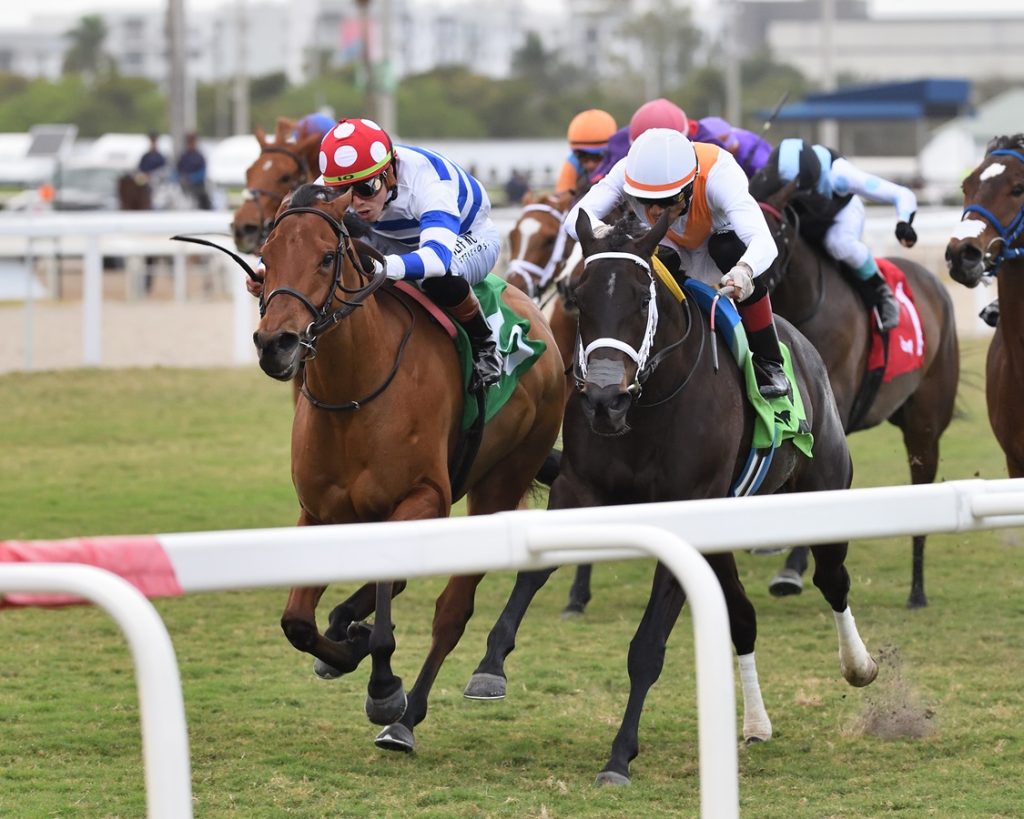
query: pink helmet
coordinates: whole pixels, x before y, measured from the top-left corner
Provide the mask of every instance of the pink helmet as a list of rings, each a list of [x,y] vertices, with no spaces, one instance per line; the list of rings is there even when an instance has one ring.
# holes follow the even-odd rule
[[[685,113],[681,108],[665,98],[659,98],[645,103],[637,109],[630,121],[629,130],[630,142],[634,142],[639,135],[652,128],[664,128],[688,134],[689,128],[689,121]]]
[[[319,168],[324,177],[324,183],[329,186],[346,185],[366,180],[378,175],[393,162],[393,147],[389,136],[377,123],[367,119],[341,119],[322,139],[319,157]]]

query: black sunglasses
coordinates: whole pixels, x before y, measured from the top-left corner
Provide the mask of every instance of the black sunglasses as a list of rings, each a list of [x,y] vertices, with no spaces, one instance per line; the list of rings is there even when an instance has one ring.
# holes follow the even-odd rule
[[[681,203],[685,203],[684,213],[689,207],[692,190],[688,185],[672,196],[656,199],[641,198],[637,196],[637,201],[641,204],[648,207],[657,206],[663,209],[668,209],[676,206]]]
[[[382,174],[368,179],[353,183],[342,187],[342,191],[346,191],[350,190],[356,195],[363,199],[367,199],[371,198],[377,194],[384,185]]]

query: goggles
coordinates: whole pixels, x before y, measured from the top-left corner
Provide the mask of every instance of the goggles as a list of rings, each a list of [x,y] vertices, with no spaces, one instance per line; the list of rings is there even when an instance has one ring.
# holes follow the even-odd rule
[[[675,207],[681,203],[684,203],[683,214],[689,210],[693,189],[692,185],[687,185],[674,195],[667,197],[652,199],[636,197],[637,201],[642,205],[646,207],[657,206],[663,209],[669,209]]]
[[[339,186],[342,192],[349,191],[362,199],[369,199],[373,197],[380,191],[384,184],[382,175],[378,175],[368,179],[342,186]]]
[[[606,151],[602,150],[590,150],[576,149],[571,152],[578,162],[598,162],[604,158]]]

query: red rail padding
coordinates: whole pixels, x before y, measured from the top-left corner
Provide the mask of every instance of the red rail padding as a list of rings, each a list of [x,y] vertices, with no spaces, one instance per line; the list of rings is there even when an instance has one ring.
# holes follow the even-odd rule
[[[0,541],[0,562],[32,562],[85,564],[101,568],[118,575],[133,585],[148,598],[156,597],[181,596],[183,592],[171,563],[159,540],[152,536],[112,536],[49,541]],[[84,603],[83,599],[73,595],[62,594],[6,593],[0,592],[0,608],[12,606],[59,606]]]

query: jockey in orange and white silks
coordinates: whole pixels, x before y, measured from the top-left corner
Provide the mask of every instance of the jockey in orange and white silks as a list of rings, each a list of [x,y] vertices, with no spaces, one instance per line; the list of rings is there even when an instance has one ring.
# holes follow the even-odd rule
[[[873,254],[862,240],[865,218],[865,208],[861,197],[874,201],[893,205],[897,212],[896,237],[903,246],[912,247],[917,237],[912,225],[917,206],[916,196],[907,188],[863,171],[847,159],[829,148],[794,138],[783,140],[772,152],[766,164],[751,182],[751,188],[760,199],[789,182],[795,181],[798,189],[791,202],[801,215],[801,235],[822,247],[832,257],[844,263],[862,280],[872,287],[882,329],[890,329],[899,323],[899,307],[890,289],[881,276]]]
[[[656,127],[639,135],[624,158],[579,201],[564,220],[565,229],[575,240],[578,211],[586,211],[600,236],[607,227],[601,220],[623,202],[648,226],[653,225],[667,208],[679,212],[660,244],[677,255],[682,272],[711,284],[717,280],[722,287],[731,287],[748,336],[761,392],[766,398],[786,394],[790,388],[783,369],[769,296],[759,276],[775,260],[777,249],[758,204],[749,193],[747,177],[730,153],[714,145],[690,142],[681,132]]]

